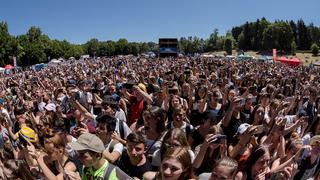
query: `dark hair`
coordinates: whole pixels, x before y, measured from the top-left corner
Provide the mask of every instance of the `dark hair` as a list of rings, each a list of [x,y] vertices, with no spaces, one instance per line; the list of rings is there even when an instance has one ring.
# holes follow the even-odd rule
[[[156,126],[157,127],[156,130],[159,134],[160,133],[165,132],[166,128],[165,122],[167,117],[167,113],[162,109],[156,106],[154,106],[152,107],[148,110],[151,116],[157,120]]]
[[[96,120],[99,123],[106,124],[107,130],[109,132],[114,132],[116,127],[117,121],[117,119],[107,114],[103,114],[99,116],[98,116]]]
[[[269,152],[269,149],[265,146],[261,146],[257,148],[253,151],[253,152],[249,157],[246,163],[246,167],[245,169],[247,172],[248,177],[251,177],[251,170],[252,168],[261,157],[268,152]]]
[[[308,133],[309,132],[311,132],[313,136],[316,135],[315,133],[317,125],[320,123],[320,115],[317,115],[315,118],[315,120],[313,122],[309,127]]]
[[[145,144],[146,140],[144,136],[140,133],[137,133],[134,132],[130,133],[127,137],[127,142],[135,143],[136,144],[141,144],[141,143]]]
[[[208,94],[208,90],[207,87],[206,87],[203,85],[202,85],[196,89],[195,99],[196,101],[201,99],[201,98],[198,93],[201,89],[203,89],[205,94],[204,96],[206,96]]]
[[[25,180],[34,179],[34,178],[31,173],[29,169],[28,170],[28,166],[24,161],[20,160],[14,160],[10,159],[4,163],[4,166],[11,170],[14,177],[11,179],[20,178],[23,180]]]

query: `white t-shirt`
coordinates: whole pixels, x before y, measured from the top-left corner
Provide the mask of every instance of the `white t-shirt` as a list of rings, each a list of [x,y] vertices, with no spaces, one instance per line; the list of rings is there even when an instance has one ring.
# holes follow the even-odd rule
[[[115,116],[116,118],[125,122],[126,122],[126,116],[124,111],[120,108],[119,107],[119,111],[116,111]]]
[[[190,124],[189,124],[184,121],[183,120],[183,124],[180,129],[185,133],[187,133],[186,126],[187,128],[187,124],[190,128],[189,131],[190,129],[189,133],[193,131],[192,130],[195,128]],[[170,122],[169,128],[171,129],[174,128],[173,122],[174,121]]]
[[[124,148],[123,144],[119,143],[120,142],[116,143],[115,144],[112,142],[115,140],[111,140],[107,145],[105,145],[107,151],[111,153],[111,152],[115,151],[119,153],[120,153],[121,156]],[[112,150],[111,144],[113,144],[114,144],[114,145]]]

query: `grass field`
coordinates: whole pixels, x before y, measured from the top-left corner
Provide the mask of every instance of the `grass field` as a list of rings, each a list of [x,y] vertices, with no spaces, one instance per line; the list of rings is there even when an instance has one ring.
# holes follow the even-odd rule
[[[316,56],[314,56],[310,53],[304,52],[298,52],[297,54],[296,52],[296,57],[297,57],[303,61],[304,63],[304,65],[309,65],[312,61],[312,63],[319,62],[320,62],[320,55]],[[246,51],[245,54],[249,54],[250,56],[254,56],[257,60],[261,55],[257,53],[259,52],[253,51]],[[225,51],[219,51],[215,52],[212,52],[212,54],[220,55],[224,55]],[[232,56],[237,56],[237,51],[233,50]],[[290,56],[288,57],[292,57],[294,56]]]

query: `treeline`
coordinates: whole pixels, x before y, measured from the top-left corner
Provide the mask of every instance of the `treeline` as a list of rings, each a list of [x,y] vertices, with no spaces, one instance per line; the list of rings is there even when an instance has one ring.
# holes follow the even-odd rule
[[[295,54],[296,50],[311,50],[315,55],[318,53],[320,44],[320,28],[311,24],[307,25],[301,19],[296,22],[292,21],[286,21],[278,20],[274,22],[270,22],[264,18],[258,19],[254,22],[247,22],[242,25],[234,27],[223,36],[219,35],[218,29],[214,29],[211,35],[206,39],[195,37],[181,37],[179,40],[179,50],[185,54],[190,54],[225,50],[227,54],[231,54],[233,49],[242,50],[251,50],[267,52],[271,52],[271,49],[276,48],[282,52]],[[61,41],[57,40],[53,40],[43,33],[39,27],[31,27],[25,34],[17,36],[12,36],[8,31],[8,26],[6,22],[0,22],[0,66],[10,63],[12,63],[12,57],[16,57],[19,65],[24,66],[44,62],[48,62],[49,59],[63,57],[67,59],[74,56],[77,60],[82,54],[88,54],[92,57],[97,56],[102,56],[125,55],[130,54],[137,55],[149,51],[158,52],[158,45],[153,42],[129,42],[125,39],[120,39],[117,41],[99,41],[96,39],[92,39],[82,45],[72,44],[65,40]]]
[[[215,29],[208,39],[201,39],[197,37],[184,37],[180,38],[179,46],[181,51],[187,54],[198,52],[218,51],[225,50],[230,55],[230,49],[264,51],[271,52],[272,49],[275,48],[284,52],[295,54],[296,50],[310,50],[314,51],[314,47],[319,49],[320,43],[320,27],[315,26],[312,24],[306,25],[301,19],[296,22],[292,21],[286,21],[278,20],[272,23],[263,18],[262,19],[258,19],[254,22],[247,22],[242,25],[233,27],[230,32],[229,30],[225,36],[219,36],[218,30]]]
[[[120,39],[117,41],[99,41],[96,39],[92,39],[81,45],[73,44],[65,40],[61,41],[59,40],[51,39],[41,31],[40,27],[30,27],[26,34],[15,36],[9,35],[8,26],[6,22],[0,22],[0,66],[13,63],[13,57],[16,57],[18,65],[25,66],[49,61],[50,59],[63,57],[67,59],[71,57],[78,59],[81,55],[88,54],[92,57],[97,56],[110,56],[124,54],[122,55],[131,54],[135,55],[150,51],[158,51],[158,47],[156,43],[152,42],[146,43],[129,42],[125,39]]]

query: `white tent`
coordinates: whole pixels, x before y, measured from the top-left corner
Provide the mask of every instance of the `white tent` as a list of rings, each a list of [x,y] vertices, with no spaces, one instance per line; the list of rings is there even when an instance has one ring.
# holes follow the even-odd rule
[[[61,63],[62,61],[55,59],[53,59],[49,62],[52,63]]]
[[[5,70],[5,68],[1,67],[0,68],[0,72],[4,72]]]

